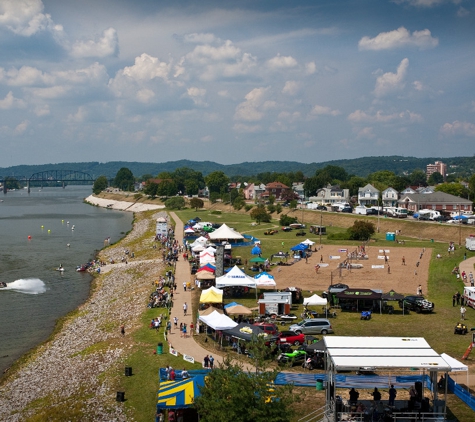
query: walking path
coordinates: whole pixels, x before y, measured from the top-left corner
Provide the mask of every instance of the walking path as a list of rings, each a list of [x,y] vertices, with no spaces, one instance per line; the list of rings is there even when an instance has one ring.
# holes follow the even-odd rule
[[[467,276],[466,280],[464,282],[465,286],[470,286],[469,274],[472,272],[473,273],[474,273],[475,257],[474,257],[463,260],[459,265],[459,271],[460,275],[464,270],[466,272]]]
[[[196,318],[193,318],[191,306],[191,296],[192,292],[188,290],[184,291],[183,283],[190,282],[191,286],[195,286],[193,278],[190,273],[189,263],[180,256],[179,260],[176,262],[175,279],[177,286],[173,299],[173,307],[169,318],[173,322],[174,315],[178,317],[178,325],[182,322],[187,323],[187,338],[180,337],[179,329],[174,328],[172,323],[171,335],[168,338],[170,345],[182,355],[192,356],[196,362],[203,362],[205,355],[212,355],[215,359],[215,365],[223,361],[223,357],[210,351],[205,349],[194,340],[193,335],[189,330],[190,324],[193,320],[194,327],[196,327]],[[178,240],[179,244],[183,244],[183,236],[184,224],[174,212],[170,212],[170,215],[174,220],[176,224],[175,229],[175,238]],[[188,311],[186,316],[184,316],[183,305],[186,302],[188,306]],[[242,365],[249,370],[255,369],[249,365]]]

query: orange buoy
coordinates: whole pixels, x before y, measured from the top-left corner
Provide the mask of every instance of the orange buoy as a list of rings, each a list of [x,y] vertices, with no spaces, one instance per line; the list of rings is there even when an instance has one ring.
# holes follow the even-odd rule
[[[31,235],[28,235],[28,240],[31,240]]]

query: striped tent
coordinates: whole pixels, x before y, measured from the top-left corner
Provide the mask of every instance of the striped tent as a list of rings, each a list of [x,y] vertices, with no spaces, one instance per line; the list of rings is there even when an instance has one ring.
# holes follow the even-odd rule
[[[192,378],[179,381],[164,381],[160,383],[158,394],[157,407],[163,409],[178,409],[192,406],[196,397],[200,396],[200,389],[205,383],[205,375],[199,375]]]

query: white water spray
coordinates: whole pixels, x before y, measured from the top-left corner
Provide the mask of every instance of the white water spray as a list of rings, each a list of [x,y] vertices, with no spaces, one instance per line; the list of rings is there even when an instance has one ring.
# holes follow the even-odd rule
[[[7,287],[1,288],[0,291],[10,290],[26,294],[40,294],[46,292],[46,287],[43,281],[37,278],[29,278],[25,279],[20,279],[10,283],[7,283]]]

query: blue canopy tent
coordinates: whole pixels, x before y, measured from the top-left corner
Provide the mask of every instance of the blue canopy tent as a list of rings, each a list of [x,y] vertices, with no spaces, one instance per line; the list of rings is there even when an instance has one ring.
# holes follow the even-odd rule
[[[468,219],[468,216],[464,215],[456,215],[458,216],[454,216],[453,219],[454,220],[461,220],[463,221]]]
[[[165,381],[161,382],[158,391],[157,408],[164,409],[181,409],[191,407],[194,403],[195,398],[200,396],[200,388],[204,386],[205,382],[205,375],[199,375],[192,378],[179,381]]]
[[[290,248],[293,251],[304,251],[304,250],[308,249],[309,246],[305,244],[301,243],[299,244],[294,246]]]
[[[254,255],[259,255],[263,252],[262,251],[259,245],[255,245],[251,250],[251,254]]]
[[[225,305],[224,307],[225,309],[231,307],[235,306],[240,305],[240,304],[236,302],[232,302],[230,303]]]

